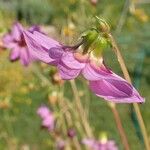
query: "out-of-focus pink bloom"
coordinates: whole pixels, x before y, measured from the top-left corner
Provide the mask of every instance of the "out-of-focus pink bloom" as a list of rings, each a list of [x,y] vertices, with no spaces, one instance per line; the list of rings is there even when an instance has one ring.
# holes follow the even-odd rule
[[[29,50],[27,47],[23,34],[23,30],[24,30],[21,24],[19,23],[15,23],[12,28],[11,32],[5,35],[3,38],[4,47],[10,49],[11,51],[10,55],[10,59],[11,61],[15,61],[19,59],[20,59],[21,63],[25,66],[27,66],[32,60]],[[30,27],[28,31],[32,33],[34,31],[40,31],[40,28],[37,26],[34,26]]]
[[[32,33],[31,33],[27,31],[25,32],[24,33],[25,39],[29,49],[36,58],[44,62],[52,65],[56,65],[62,78],[62,79],[67,80],[73,79],[77,77],[78,75],[82,74],[89,82],[90,87],[93,92],[94,93],[98,96],[103,98],[106,100],[118,103],[125,103],[144,102],[144,100],[139,94],[134,87],[125,80],[119,76],[114,73],[103,64],[103,59],[101,58],[97,58],[93,56],[92,52],[88,53],[84,55],[78,52],[73,48],[65,46],[64,46],[58,42],[36,31]]]
[[[76,133],[76,131],[72,128],[70,129],[69,129],[67,133],[68,137],[73,138],[75,137]]]
[[[98,2],[98,0],[90,0],[91,4],[96,5]]]
[[[54,121],[55,123],[54,119],[55,121],[53,113],[45,106],[40,106],[37,111],[37,114],[41,117],[42,121],[42,127],[46,128],[50,131],[52,131],[54,128]]]
[[[65,145],[66,145],[65,141],[61,140],[60,140],[56,142],[56,150],[64,150],[65,149]]]
[[[105,141],[106,142],[101,141],[97,141],[92,139],[85,139],[81,142],[86,145],[92,150],[118,150],[118,148],[113,140]]]

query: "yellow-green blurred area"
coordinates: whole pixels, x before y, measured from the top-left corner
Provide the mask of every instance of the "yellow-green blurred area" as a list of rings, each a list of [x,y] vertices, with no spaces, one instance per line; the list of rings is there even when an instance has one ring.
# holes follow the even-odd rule
[[[98,0],[97,4],[92,4],[90,0],[0,0],[0,38],[11,28],[12,23],[18,20],[23,23],[24,26],[29,26],[35,24],[41,25],[43,30],[47,32],[51,36],[61,40],[62,43],[71,44],[75,42],[82,32],[89,28],[94,26],[93,21],[93,17],[96,15],[107,20],[111,28],[111,30],[118,44],[125,59],[126,64],[134,84],[141,94],[146,100],[144,104],[139,105],[142,113],[149,137],[149,143],[150,141],[150,81],[150,1],[142,0]],[[36,113],[37,108],[43,103],[50,105],[49,100],[49,94],[53,92],[56,88],[56,85],[47,87],[45,84],[45,78],[50,79],[51,66],[45,65],[40,63],[32,64],[28,67],[23,67],[19,61],[15,62],[9,62],[9,50],[0,49],[0,150],[45,150],[50,149],[53,144],[49,133],[40,129],[41,122]],[[91,93],[86,84],[81,84],[86,81],[79,77],[80,78],[76,80],[79,91],[81,93],[81,99],[84,104],[86,98],[90,98],[89,111],[89,120],[95,136],[98,139],[100,132],[106,132],[109,139],[114,139],[119,147],[119,149],[123,149],[118,131],[114,119],[112,112],[105,101]],[[117,108],[119,111],[124,128],[127,135],[131,150],[139,150],[144,149],[143,140],[134,113],[132,113],[132,105],[128,104],[118,104]],[[113,71],[122,76],[123,76],[116,57],[112,51],[109,49],[104,52],[105,62]],[[64,84],[64,95],[72,101],[73,97],[69,82],[67,80]],[[39,70],[35,69],[34,65],[39,66]]]

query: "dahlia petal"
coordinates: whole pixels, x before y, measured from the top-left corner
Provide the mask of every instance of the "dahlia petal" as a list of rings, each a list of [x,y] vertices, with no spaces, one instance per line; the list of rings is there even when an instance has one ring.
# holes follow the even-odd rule
[[[46,118],[43,119],[43,123],[42,124],[47,127],[49,127],[47,128],[53,127],[53,123],[54,119],[50,113]]]
[[[75,58],[73,53],[71,52],[65,52],[62,57],[61,59],[64,64],[68,67],[72,69],[83,69],[85,67],[85,63],[80,62],[76,59]]]
[[[99,145],[98,144],[95,140],[91,139],[83,139],[82,143],[86,145],[93,150],[99,150]]]
[[[20,50],[19,47],[15,47],[12,51],[11,49],[10,58],[10,60],[14,61],[14,60],[18,59],[20,54]]]
[[[50,58],[58,60],[60,60],[64,52],[62,48],[60,47],[61,48],[57,47],[53,47],[49,49],[49,54]]]
[[[50,113],[49,109],[45,106],[40,106],[37,111],[37,114],[43,119],[47,117]]]
[[[11,35],[12,34],[6,34],[3,38],[4,45],[5,43],[7,46],[8,43],[13,41],[13,39]]]
[[[53,38],[50,38],[47,36],[39,32],[35,31],[32,33],[37,37],[35,38],[40,39],[38,41],[40,45],[44,47],[48,50],[53,47],[59,47],[62,45],[58,43],[60,42],[56,42],[58,41],[51,39]]]
[[[21,24],[19,23],[15,23],[12,30],[12,34],[13,38],[17,41],[20,41],[23,30],[23,28]]]
[[[104,98],[106,100],[111,101],[117,103],[125,103],[144,102],[144,99],[141,97],[140,96],[133,86],[128,83],[124,80],[119,80],[105,79],[107,80],[101,79],[103,80],[94,81],[90,81],[90,87],[93,92],[98,96]]]
[[[81,70],[77,69],[79,70],[75,69],[71,69],[66,66],[62,63],[57,66],[57,67],[59,71],[60,75],[62,79],[67,80],[74,79],[75,78],[80,74]]]
[[[28,47],[31,53],[32,57],[36,58],[46,63],[50,63],[54,61],[54,60],[49,57],[48,49],[45,47],[43,46],[45,45],[41,45],[42,41],[42,39],[37,38],[37,37],[36,35],[31,33],[27,31],[25,31],[24,34],[25,39]]]
[[[106,145],[108,149],[109,150],[118,150],[118,148],[116,144],[113,140],[109,140]]]
[[[40,27],[38,25],[34,25],[32,26],[27,30],[32,33],[36,31],[40,31]]]
[[[17,44],[13,42],[13,39],[11,34],[8,34],[4,36],[3,39],[4,46],[5,48],[9,48],[10,49],[15,47],[16,45]]]
[[[27,47],[26,48],[24,47],[20,49],[20,60],[23,65],[26,66],[30,63],[30,58],[29,53]]]
[[[105,69],[101,66],[102,67],[97,67],[89,63],[87,63],[85,67],[82,71],[82,75],[85,76],[83,77],[90,81],[94,81],[102,79],[112,79],[119,80],[122,78],[120,77],[115,74],[110,70],[106,68]]]

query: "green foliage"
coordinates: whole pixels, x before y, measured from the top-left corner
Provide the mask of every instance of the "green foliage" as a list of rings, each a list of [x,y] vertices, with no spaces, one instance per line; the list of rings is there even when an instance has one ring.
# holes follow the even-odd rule
[[[51,23],[53,16],[53,12],[51,4],[46,0],[42,1],[44,0],[28,0],[24,1],[22,0],[18,0],[17,4],[16,5],[16,13],[18,20],[23,20],[30,24],[47,24]]]

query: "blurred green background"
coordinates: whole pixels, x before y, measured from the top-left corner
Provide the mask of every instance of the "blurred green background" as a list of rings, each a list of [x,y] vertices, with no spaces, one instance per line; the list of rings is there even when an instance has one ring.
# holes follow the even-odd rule
[[[0,0],[0,36],[2,37],[10,28],[13,22],[17,20],[21,21],[25,25],[40,24],[50,35],[66,43],[73,43],[79,35],[81,33],[93,25],[93,16],[97,15],[107,20],[123,54],[126,63],[134,84],[140,91],[141,95],[145,97],[146,101],[145,103],[140,105],[144,121],[147,129],[148,135],[150,135],[150,113],[149,109],[150,105],[150,96],[149,92],[150,88],[150,37],[150,3],[143,2],[136,0],[131,1],[127,0],[99,0],[96,5],[91,4],[90,0],[11,0]],[[0,49],[0,129],[0,150],[31,150],[47,150],[52,145],[49,135],[46,131],[40,129],[40,120],[36,114],[36,110],[41,103],[48,103],[48,94],[53,91],[53,87],[46,88],[41,82],[38,76],[32,71],[32,65],[27,68],[22,67],[19,62],[11,63],[8,58],[9,56],[9,50],[5,51]],[[105,131],[108,133],[108,137],[114,139],[119,146],[119,149],[123,149],[117,129],[110,109],[107,105],[105,101],[95,96],[90,92],[89,93],[90,101],[89,115],[90,124],[94,131],[96,137],[98,138],[100,132]],[[139,150],[144,149],[143,147],[142,140],[137,136],[135,126],[136,124],[133,120],[131,114],[132,106],[128,104],[118,104],[117,107],[120,113],[122,122],[128,138],[131,150]],[[105,52],[104,57],[107,65],[112,68],[115,72],[123,76],[120,69],[116,58],[111,50],[107,49]],[[69,89],[69,83],[65,81],[65,95],[72,100],[72,95]],[[80,77],[77,81],[80,92],[89,91],[87,87],[83,86]],[[49,71],[50,67],[45,66],[43,70],[43,74],[49,78]],[[84,93],[81,98],[83,103],[87,95]],[[66,39],[62,38],[60,34],[67,35]]]

